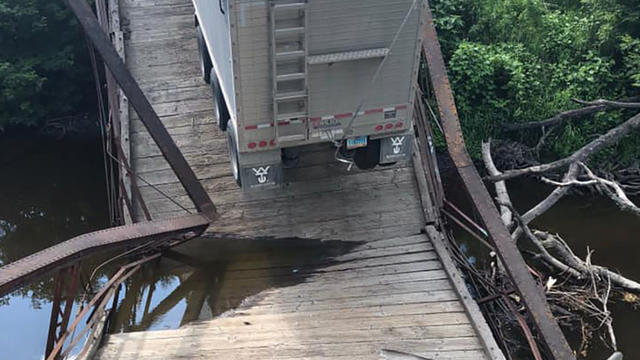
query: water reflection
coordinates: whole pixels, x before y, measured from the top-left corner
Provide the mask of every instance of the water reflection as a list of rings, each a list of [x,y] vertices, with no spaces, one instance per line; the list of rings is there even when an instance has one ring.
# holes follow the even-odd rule
[[[98,139],[54,141],[38,138],[30,134],[13,134],[0,139],[0,265],[11,262],[82,233],[108,227],[108,212],[106,207],[105,184],[100,145]],[[41,359],[44,351],[51,307],[50,302],[53,292],[53,283],[50,277],[33,283],[11,295],[0,299],[0,359]]]
[[[212,319],[231,309],[250,307],[254,296],[268,289],[293,285],[302,282],[319,268],[334,263],[334,257],[345,253],[357,244],[337,241],[324,241],[305,239],[217,239],[203,238],[194,240],[166,254],[164,258],[146,267],[127,283],[126,291],[110,328],[111,332],[123,332],[176,328],[192,321]]]

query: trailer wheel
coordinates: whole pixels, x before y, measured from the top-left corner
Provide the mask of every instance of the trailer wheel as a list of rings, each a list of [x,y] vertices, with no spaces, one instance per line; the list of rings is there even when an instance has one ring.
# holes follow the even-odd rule
[[[196,26],[197,36],[198,48],[200,56],[200,60],[201,74],[203,79],[205,83],[209,84],[211,79],[211,74],[213,66],[203,34],[200,26],[198,25]]]
[[[380,150],[380,139],[370,140],[368,146],[356,149],[353,156],[353,160],[358,168],[365,170],[371,169],[375,167],[379,164]]]
[[[221,131],[227,131],[230,116],[227,105],[217,78],[214,73],[214,75],[211,79],[211,87],[213,95],[214,101],[215,113],[217,120],[218,126]]]
[[[232,173],[235,180],[238,186],[242,187],[241,175],[239,161],[238,152],[235,139],[232,128],[226,132],[227,144],[230,158]]]

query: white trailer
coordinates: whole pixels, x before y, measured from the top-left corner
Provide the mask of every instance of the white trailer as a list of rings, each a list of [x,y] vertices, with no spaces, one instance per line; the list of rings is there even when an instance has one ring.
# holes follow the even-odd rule
[[[412,152],[413,105],[420,54],[419,18],[425,4],[422,0],[193,0],[196,11],[195,18],[204,80],[211,84],[216,104],[218,124],[227,135],[234,176],[244,189],[257,189],[279,185],[283,180],[282,166],[295,166],[295,148],[321,142],[334,142],[337,159],[365,169],[396,162],[410,157]]]

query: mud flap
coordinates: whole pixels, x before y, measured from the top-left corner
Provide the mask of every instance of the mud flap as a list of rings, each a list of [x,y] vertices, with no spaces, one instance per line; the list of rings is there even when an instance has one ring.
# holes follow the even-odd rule
[[[380,157],[379,164],[388,164],[410,159],[413,151],[413,136],[410,134],[403,134],[401,135],[392,136],[380,139]]]
[[[251,191],[260,190],[278,187],[282,184],[283,176],[283,169],[281,164],[270,164],[272,165],[253,166],[241,168],[242,176],[242,188],[246,191]]]

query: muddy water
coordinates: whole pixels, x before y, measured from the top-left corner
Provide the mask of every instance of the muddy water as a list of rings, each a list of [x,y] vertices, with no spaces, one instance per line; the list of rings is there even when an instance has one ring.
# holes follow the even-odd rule
[[[533,223],[533,227],[560,234],[568,243],[577,255],[584,259],[588,249],[594,251],[592,258],[593,263],[607,266],[618,271],[629,278],[640,280],[640,218],[619,210],[612,202],[603,197],[591,195],[580,196],[572,195],[565,198]],[[611,309],[614,317],[614,323],[619,349],[623,351],[626,359],[640,359],[640,344],[638,340],[640,332],[640,311],[625,303],[615,303]],[[517,180],[507,184],[515,207],[522,213],[529,209],[547,196],[552,188],[532,180]],[[456,235],[466,254],[479,266],[485,266],[488,258],[488,250],[476,240],[467,236],[458,228]],[[447,193],[449,198],[460,204],[468,204],[466,196],[459,191],[461,185],[451,174],[447,179]],[[611,355],[611,350],[601,346],[593,346],[586,359],[593,360],[602,360]],[[575,347],[579,344],[571,344]]]
[[[319,268],[331,264],[333,257],[346,252],[356,244],[336,241],[325,242],[307,239],[274,239],[266,238],[254,240],[228,238],[222,239],[199,238],[174,249],[158,262],[147,266],[127,284],[127,291],[110,326],[110,332],[126,332],[146,330],[173,329],[193,321],[213,319],[231,309],[250,307],[254,296],[265,290],[293,285],[302,282]]]
[[[83,141],[49,141],[27,134],[23,136],[18,134],[0,139],[0,266],[65,240],[73,236],[108,226],[104,179],[99,145],[94,139]],[[41,359],[44,352],[53,288],[51,279],[44,279],[0,300],[0,359]]]
[[[609,267],[632,279],[640,280],[640,218],[620,210],[608,199],[596,196],[578,196],[574,195],[563,200],[547,213],[535,221],[534,226],[561,235],[578,255],[584,259],[589,249],[593,251],[592,262]],[[631,306],[624,303],[618,303],[613,306],[614,327],[619,347],[628,359],[640,359],[640,310],[634,310]],[[525,210],[545,197],[551,189],[544,186],[535,185],[530,182],[514,183],[513,190],[514,197]],[[611,350],[597,346],[592,349],[589,359],[605,359],[611,354]]]

